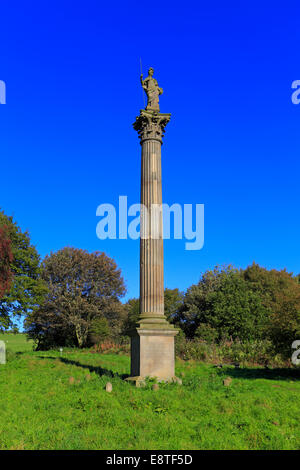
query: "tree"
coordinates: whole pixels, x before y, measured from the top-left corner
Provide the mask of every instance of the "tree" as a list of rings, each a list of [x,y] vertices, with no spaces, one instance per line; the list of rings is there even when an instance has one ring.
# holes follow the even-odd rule
[[[96,317],[96,318],[92,320],[90,328],[89,327],[88,343],[92,345],[95,344],[99,343],[104,340],[110,337],[111,335],[111,330],[109,326],[109,324],[107,320],[104,316],[100,317]]]
[[[217,267],[210,271],[207,271],[202,275],[198,284],[190,287],[185,294],[182,308],[179,310],[175,320],[181,327],[188,337],[192,338],[196,336],[206,340],[220,340],[225,337],[239,338],[241,340],[257,339],[262,335],[262,326],[265,322],[267,317],[267,311],[262,304],[259,294],[252,291],[244,278],[241,271],[231,266],[223,267]]]
[[[26,330],[30,338],[35,340],[39,349],[48,348],[58,345],[75,345],[82,347],[87,344],[88,335],[93,323],[97,319],[105,317],[110,327],[115,329],[118,316],[121,312],[119,298],[124,295],[125,291],[124,281],[115,262],[104,254],[99,252],[89,253],[84,250],[67,247],[45,257],[42,266],[42,278],[48,285],[48,294],[40,307],[29,316],[26,322]]]
[[[3,211],[0,211],[0,228],[6,227],[6,232],[11,244],[12,258],[10,262],[10,267],[13,278],[10,289],[3,297],[0,301],[0,327],[7,328],[13,326],[13,318],[27,315],[40,304],[47,290],[45,285],[40,276],[40,257],[35,247],[31,244],[29,235],[27,231],[23,232],[12,217],[5,215]]]
[[[12,278],[11,264],[13,260],[13,257],[11,247],[11,242],[8,235],[7,230],[7,226],[2,226],[4,227],[0,227],[0,299],[10,290]]]
[[[167,319],[172,323],[177,320],[176,319],[177,313],[180,309],[182,307],[184,295],[178,288],[173,289],[165,288],[164,291],[164,313]]]
[[[269,312],[263,305],[261,297],[258,293],[253,291],[248,283],[243,277],[242,271],[236,270],[232,270],[221,276],[221,280],[219,288],[208,295],[207,299],[208,307],[206,314],[206,321],[219,335],[219,340],[223,337],[230,337],[244,341],[261,339],[264,335],[265,326],[268,322],[269,318]]]
[[[178,290],[177,288],[173,289],[165,288],[164,293],[164,313],[166,317],[169,321],[173,323],[176,318],[177,313],[181,306],[183,301],[183,293]],[[138,321],[139,315],[139,298],[133,298],[128,300],[126,304],[124,305],[126,313],[125,319],[123,327],[123,334],[128,335],[130,331],[134,329]]]
[[[122,334],[128,336],[132,330],[136,327],[137,321],[138,323],[140,305],[139,300],[138,298],[132,298],[127,301],[125,305],[124,304],[126,314],[122,330]]]
[[[269,321],[265,326],[265,335],[270,338],[277,352],[281,353],[284,357],[289,358],[291,355],[291,345],[294,340],[300,339],[300,286],[298,276],[294,277],[292,273],[288,273],[285,269],[279,271],[274,269],[270,270],[265,269],[254,263],[243,272],[244,278],[250,286],[252,290],[259,294],[263,305],[269,313]]]
[[[193,338],[200,324],[208,322],[206,317],[209,313],[209,306],[207,297],[211,293],[216,291],[220,286],[222,277],[232,270],[233,268],[230,266],[222,268],[216,266],[213,270],[204,272],[201,277],[198,283],[189,287],[184,296],[182,305],[179,309],[174,317],[174,323],[178,324],[184,332],[188,338]]]

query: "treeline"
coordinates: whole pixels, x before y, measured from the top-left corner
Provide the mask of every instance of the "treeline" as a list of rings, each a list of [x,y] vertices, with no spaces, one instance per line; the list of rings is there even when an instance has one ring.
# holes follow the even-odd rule
[[[196,357],[205,359],[207,355],[217,355],[214,347],[223,348],[225,355],[231,351],[238,361],[238,352],[240,357],[253,355],[253,361],[278,355],[285,359],[290,359],[292,352],[291,346],[296,339],[300,339],[300,276],[294,276],[285,270],[268,270],[254,263],[245,269],[237,269],[232,266],[216,267],[203,273],[198,283],[188,288],[184,294],[177,289],[165,289],[165,314],[174,325],[179,328],[180,332],[177,338],[178,352],[183,357]],[[138,318],[138,299],[132,299],[127,304],[128,312],[126,329],[130,330]]]
[[[127,343],[130,330],[136,325],[139,313],[139,299],[131,299],[125,304],[121,302],[126,290],[121,273],[115,262],[102,252],[89,253],[84,250],[67,247],[49,255],[42,261],[35,248],[30,242],[29,234],[21,230],[13,219],[0,211],[0,330],[15,329],[17,319],[23,316],[26,334],[34,340],[38,349],[48,349],[60,346],[88,347],[106,341]],[[268,270],[254,263],[245,269],[237,269],[231,266],[216,267],[201,274],[198,283],[181,292],[177,289],[165,289],[165,315],[180,331],[176,338],[177,353],[182,357],[193,357],[205,359],[213,355],[221,359],[228,354],[235,358],[253,355],[253,360],[263,353],[288,359],[291,355],[291,344],[300,337],[300,277],[283,270]]]

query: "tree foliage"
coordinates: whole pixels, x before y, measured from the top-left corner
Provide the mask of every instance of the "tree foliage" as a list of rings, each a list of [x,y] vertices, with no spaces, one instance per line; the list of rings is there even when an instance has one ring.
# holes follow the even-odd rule
[[[197,336],[203,339],[220,340],[225,337],[238,338],[241,340],[256,339],[262,336],[263,326],[267,319],[267,311],[263,306],[259,295],[251,290],[244,278],[241,271],[230,266],[225,267],[216,267],[210,271],[206,271],[202,276],[198,284],[191,286],[187,291],[185,295],[182,308],[178,310],[177,320],[188,337],[192,337]]]
[[[182,307],[184,295],[178,288],[173,289],[165,288],[164,291],[164,313],[167,319],[172,323],[177,320],[176,319],[176,315],[180,308]]]
[[[48,286],[48,294],[40,307],[29,316],[26,322],[26,330],[30,338],[36,340],[38,348],[47,348],[57,345],[75,345],[82,347],[86,345],[91,327],[95,327],[95,320],[105,317],[111,330],[118,331],[122,309],[119,299],[125,292],[124,282],[120,272],[115,262],[104,254],[99,252],[89,253],[84,250],[67,247],[45,257],[42,266],[42,278]]]
[[[4,294],[10,290],[12,278],[12,274],[11,265],[13,258],[11,247],[11,242],[8,235],[7,230],[7,226],[2,226],[4,227],[0,227],[0,300]]]
[[[40,257],[35,247],[31,244],[29,235],[27,231],[22,231],[12,217],[8,216],[2,211],[0,211],[0,228],[6,227],[6,234],[10,241],[12,256],[10,263],[10,267],[13,278],[10,288],[0,301],[0,328],[7,328],[12,326],[14,317],[26,316],[41,303],[47,289],[40,277]]]
[[[135,327],[138,321],[139,315],[140,303],[138,298],[133,298],[128,300],[124,306],[125,310],[125,317],[122,329],[122,334],[125,335],[129,335],[130,333]]]
[[[254,263],[243,272],[245,279],[250,286],[252,290],[259,294],[262,303],[269,313],[269,321],[265,329],[265,333],[271,340],[275,347],[276,351],[280,352],[286,357],[291,357],[291,346],[293,341],[300,338],[300,286],[298,276],[294,277],[292,273],[289,273],[285,270],[267,270]]]
[[[173,289],[165,288],[164,293],[164,313],[166,317],[169,321],[173,323],[176,318],[177,312],[182,305],[183,299],[183,293],[178,290],[177,288]],[[139,298],[133,298],[128,300],[126,304],[124,305],[125,309],[125,319],[122,330],[123,334],[128,335],[130,331],[134,329],[138,321],[139,315]]]
[[[110,337],[111,337],[112,333],[107,319],[104,315],[100,317],[98,316],[92,320],[91,323],[89,330],[88,339],[88,344],[92,345],[97,344]]]
[[[187,289],[183,300],[183,304],[173,316],[173,321],[180,326],[188,338],[196,337],[209,342],[218,342],[226,338],[238,339],[242,341],[251,341],[264,339],[271,340],[276,352],[287,358],[291,356],[291,345],[293,341],[300,338],[300,289],[299,276],[295,276],[285,270],[267,270],[254,263],[244,270],[239,270],[231,266],[217,267],[202,274],[199,282]]]

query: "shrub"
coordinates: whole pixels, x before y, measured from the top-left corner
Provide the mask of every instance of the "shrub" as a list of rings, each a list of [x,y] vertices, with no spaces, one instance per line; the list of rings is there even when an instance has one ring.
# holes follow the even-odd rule
[[[276,351],[271,341],[267,340],[244,341],[242,342],[238,339],[233,340],[231,339],[223,340],[219,343],[213,342],[206,342],[199,338],[191,339],[187,339],[182,335],[178,335],[177,340],[175,337],[175,348],[176,356],[184,360],[194,360],[217,364],[222,363],[231,364],[238,363],[242,365],[261,365],[284,366],[291,365],[280,355],[276,354]]]

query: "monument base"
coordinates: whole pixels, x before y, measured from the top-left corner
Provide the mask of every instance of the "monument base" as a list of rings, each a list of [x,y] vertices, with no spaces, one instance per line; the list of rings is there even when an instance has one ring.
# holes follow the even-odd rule
[[[124,380],[134,384],[137,387],[144,387],[146,384],[146,377],[137,376],[135,377],[128,377]],[[182,385],[182,380],[179,378],[175,376],[168,380],[164,379],[159,379],[155,377],[154,377],[156,384],[157,382],[160,383],[162,382],[167,383],[177,383],[178,385]]]
[[[178,331],[171,326],[156,328],[149,328],[150,324],[145,328],[141,327],[134,330],[131,335],[131,376],[125,380],[135,381],[137,386],[143,382],[146,377],[150,378],[154,378],[158,381],[170,382],[179,381],[175,376],[175,363],[174,338]]]

